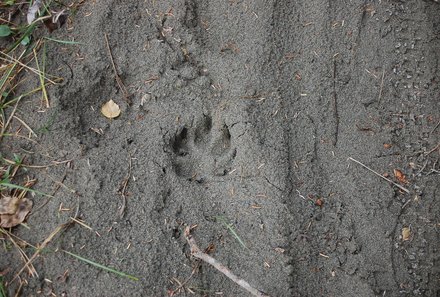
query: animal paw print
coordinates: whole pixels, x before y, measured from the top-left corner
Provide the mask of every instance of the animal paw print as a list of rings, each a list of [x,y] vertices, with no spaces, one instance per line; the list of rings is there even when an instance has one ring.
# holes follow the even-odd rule
[[[213,124],[212,118],[208,115],[205,115],[196,121],[194,127],[181,126],[170,143],[174,154],[173,161],[174,170],[177,175],[192,181],[197,181],[201,183],[207,179],[217,176],[224,176],[230,171],[233,161],[236,155],[236,149],[231,149],[231,135],[228,128],[225,124]]]

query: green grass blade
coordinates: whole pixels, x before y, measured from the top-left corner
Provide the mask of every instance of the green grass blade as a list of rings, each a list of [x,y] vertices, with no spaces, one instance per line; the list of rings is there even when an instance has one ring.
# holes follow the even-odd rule
[[[38,24],[34,23],[28,26],[28,27],[21,37],[14,42],[5,52],[6,53],[8,53],[12,51],[19,45],[20,45],[23,39],[31,35]]]
[[[41,90],[42,89],[41,86],[40,86],[26,93],[20,95],[0,105],[0,110],[1,110],[13,104],[19,100],[20,100],[25,97],[33,94]]]
[[[119,271],[112,268],[107,267],[98,263],[92,261],[70,252],[63,250],[67,254],[93,266],[101,269],[115,274],[120,276],[128,278],[132,280],[138,281],[139,279],[136,277]]]
[[[53,198],[54,198],[54,196],[29,188],[17,185],[2,181],[1,183],[0,181],[0,186],[3,186],[7,188],[16,189],[32,192],[36,194],[37,194],[48,197]]]
[[[15,62],[10,68],[2,77],[0,81],[0,90],[2,94],[4,91],[4,87],[12,72],[15,68],[17,66],[18,62]]]
[[[62,40],[52,38],[48,37],[43,37],[47,40],[52,41],[58,43],[70,45],[83,45],[83,43],[74,41]]]
[[[9,70],[3,75],[0,81],[0,93],[1,95],[4,91],[4,88],[8,79],[10,78],[11,74],[15,68],[18,64],[18,61],[22,58],[26,51],[23,51],[21,55],[19,57],[15,63],[13,63]]]
[[[232,224],[225,224],[225,225],[230,232],[243,247],[247,249],[247,246],[246,245],[241,239],[232,227]]]
[[[224,217],[220,216],[215,217],[225,226],[232,235],[240,244],[241,245],[246,249],[248,249],[246,245],[239,236],[233,228],[233,224],[227,222],[227,221]]]
[[[1,276],[0,276],[0,297],[7,297],[5,285],[4,287],[3,277]]]

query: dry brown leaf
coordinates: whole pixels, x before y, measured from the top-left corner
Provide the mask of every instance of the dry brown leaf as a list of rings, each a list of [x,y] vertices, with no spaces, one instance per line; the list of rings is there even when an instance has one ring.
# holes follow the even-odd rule
[[[410,229],[411,228],[405,227],[403,228],[402,229],[402,240],[406,241],[410,239],[411,232]]]
[[[7,196],[0,199],[0,215],[7,214],[14,214],[16,211],[18,207],[19,199],[18,197],[13,197]]]
[[[4,213],[0,214],[0,227],[6,228],[10,228],[18,225],[22,223],[32,208],[32,203],[29,199],[25,198],[20,199],[16,197],[10,197],[9,201],[11,205],[6,205],[6,202],[3,202],[3,210],[8,212],[15,208],[15,212],[11,214],[9,213]],[[2,198],[0,201],[4,200],[6,198]]]
[[[106,117],[111,119],[115,118],[119,116],[121,112],[119,106],[112,100],[110,100],[104,104],[101,109],[101,113]]]
[[[392,145],[387,143],[384,143],[383,145],[385,149],[388,149],[392,147]]]
[[[315,200],[315,205],[321,207],[323,206],[323,200],[320,198],[319,198]]]
[[[408,182],[408,181],[405,175],[399,170],[398,169],[394,169],[394,175],[400,183],[407,184]]]

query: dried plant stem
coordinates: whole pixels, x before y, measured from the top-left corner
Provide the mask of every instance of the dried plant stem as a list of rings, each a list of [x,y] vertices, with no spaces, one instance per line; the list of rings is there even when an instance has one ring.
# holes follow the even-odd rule
[[[112,65],[113,70],[115,75],[115,79],[121,92],[123,93],[124,98],[126,101],[126,102],[130,104],[131,103],[130,96],[125,85],[124,84],[122,80],[119,76],[117,71],[116,66],[114,61],[112,52],[110,47],[108,38],[107,34],[104,34],[105,39],[107,48]]]
[[[12,282],[19,277],[22,272],[31,265],[32,265],[32,263],[46,247],[55,237],[57,234],[65,230],[75,222],[73,220],[69,220],[69,221],[58,226],[49,235],[42,243],[35,252],[29,259],[25,264],[15,275],[11,282]],[[79,205],[76,210],[75,215],[72,217],[76,218],[78,214],[79,210]]]
[[[384,68],[382,75],[380,89],[378,98],[378,102],[380,105],[383,90],[384,80],[385,73],[385,69]]]
[[[11,114],[7,120],[5,118],[6,122],[1,129],[0,134],[0,141],[1,141],[10,124],[12,119],[14,116],[17,109],[19,103],[21,99],[21,96],[17,101],[11,113]]]
[[[190,233],[192,228],[186,226],[184,234],[186,239],[190,246],[191,251],[191,255],[209,264],[215,268],[241,287],[246,290],[254,296],[261,297],[270,297],[270,296],[250,286],[250,284],[244,280],[232,273],[229,269],[214,258],[203,252],[200,249],[193,238]]]
[[[132,158],[130,153],[129,156],[129,161],[128,172],[127,176],[124,179],[121,185],[120,189],[119,193],[120,192],[122,199],[122,204],[119,211],[120,218],[123,218],[125,214],[125,212],[127,201],[127,189],[129,181],[131,177],[132,165]]]
[[[400,189],[407,193],[409,193],[411,192],[407,189],[398,184],[391,180],[385,177],[372,169],[368,167],[364,164],[359,161],[356,160],[350,157],[348,159],[360,165],[368,170],[373,173],[385,180],[391,183],[396,186]]]

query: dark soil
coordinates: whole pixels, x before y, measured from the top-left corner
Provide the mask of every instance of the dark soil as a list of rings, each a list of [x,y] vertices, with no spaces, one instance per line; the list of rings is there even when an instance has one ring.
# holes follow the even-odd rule
[[[171,296],[207,296],[249,296],[243,290],[213,268],[192,258],[183,234],[184,225],[198,224],[192,234],[202,249],[211,244],[216,248],[210,254],[258,289],[275,296],[440,296],[440,202],[439,198],[440,88],[440,5],[433,1],[333,1],[191,1],[86,1],[69,23],[52,33],[52,38],[79,41],[82,45],[48,44],[48,73],[65,78],[61,85],[49,87],[51,109],[40,107],[41,93],[23,101],[18,112],[38,134],[38,145],[23,139],[2,141],[2,153],[27,155],[26,162],[37,165],[72,159],[69,163],[27,173],[39,179],[35,189],[56,195],[41,209],[45,197],[33,196],[34,210],[26,221],[30,229],[19,226],[12,232],[32,244],[41,243],[57,226],[70,220],[79,205],[79,216],[93,231],[75,224],[56,237],[34,263],[39,277],[22,276],[21,296]],[[0,271],[9,266],[6,282],[24,265],[16,249],[1,250]],[[137,282],[101,270],[62,253],[62,249],[139,277]],[[347,158],[351,157],[397,182],[394,168],[406,174],[408,194]],[[100,107],[111,98],[123,109],[120,117],[111,121],[100,114]],[[127,99],[117,85],[105,39],[107,34],[117,70],[130,95]],[[226,218],[248,248],[244,248],[217,217]],[[20,288],[16,280],[8,286],[11,297]],[[123,202],[122,191],[127,195],[123,219],[119,214]],[[404,226],[411,229],[409,240],[401,238]],[[30,74],[27,84],[38,84],[38,78]],[[179,291],[178,281],[188,280]]]

